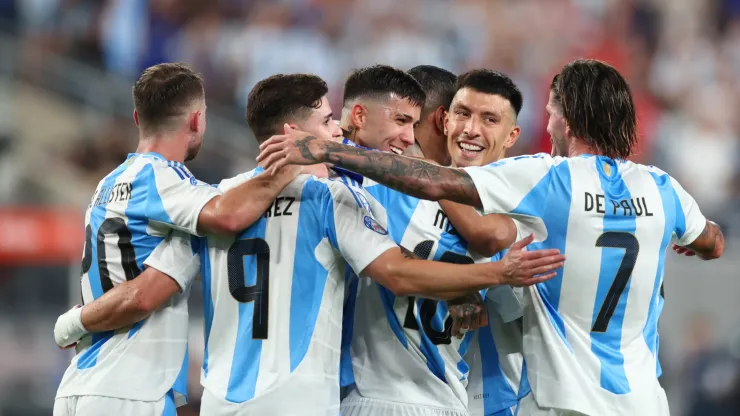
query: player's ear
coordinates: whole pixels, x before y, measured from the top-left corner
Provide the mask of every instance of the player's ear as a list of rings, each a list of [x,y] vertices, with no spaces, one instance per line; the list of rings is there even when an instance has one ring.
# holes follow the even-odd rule
[[[198,132],[200,128],[202,128],[200,121],[200,117],[201,113],[200,111],[197,111],[190,114],[189,126],[191,131],[194,132]]]
[[[516,125],[514,125],[511,130],[509,135],[506,140],[503,146],[507,149],[511,148],[516,142],[520,136],[520,132],[521,132],[520,126]]]
[[[296,130],[301,130],[300,127],[293,123],[286,123],[291,129]],[[284,134],[288,134],[290,132],[285,129],[284,127],[283,132]]]
[[[443,122],[443,126],[442,131],[445,137],[449,136],[448,135],[448,127],[450,114],[449,111],[445,111],[444,114]]]
[[[434,113],[434,118],[435,124],[439,132],[443,133],[444,134],[445,133],[445,129],[446,111],[443,106],[441,106],[437,108],[437,109]]]
[[[133,112],[133,116],[136,126],[138,127],[140,126],[139,122],[139,118],[137,110],[134,110]]]
[[[361,104],[354,104],[351,109],[351,122],[353,126],[357,129],[362,129],[367,120],[367,109]]]

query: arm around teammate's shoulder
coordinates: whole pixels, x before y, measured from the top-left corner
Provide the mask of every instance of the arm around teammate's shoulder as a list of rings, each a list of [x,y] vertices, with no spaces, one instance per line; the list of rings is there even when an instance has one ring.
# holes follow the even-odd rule
[[[705,218],[693,197],[674,178],[670,178],[676,202],[676,210],[679,214],[674,231],[679,241],[672,247],[676,252],[690,256],[695,255],[705,260],[718,259],[724,253],[725,241],[724,236],[719,226],[715,223]]]
[[[265,172],[231,189],[209,201],[200,212],[198,219],[198,233],[208,233],[226,235],[233,235],[247,228],[256,222],[264,213],[282,190],[294,180],[301,170],[299,166],[288,166],[278,171],[275,175]]]
[[[490,257],[507,248],[516,241],[517,229],[513,219],[500,214],[494,214],[482,216],[472,207],[444,200],[439,202],[444,211],[455,230],[468,244],[469,249],[486,257]]]
[[[513,245],[502,261],[479,264],[461,265],[416,259],[413,254],[400,248],[388,250],[374,260],[361,273],[374,279],[398,296],[416,295],[445,300],[457,298],[471,292],[498,285],[527,286],[543,282],[554,277],[558,268],[562,267],[565,257],[556,250],[523,251],[525,247],[533,241],[533,236],[529,236]]]

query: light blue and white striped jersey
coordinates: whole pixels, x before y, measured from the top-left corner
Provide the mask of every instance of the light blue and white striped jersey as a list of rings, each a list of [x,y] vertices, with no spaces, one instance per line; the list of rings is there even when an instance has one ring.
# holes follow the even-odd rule
[[[348,266],[360,272],[384,252],[397,246],[359,201],[365,199],[361,189],[350,189],[339,177],[334,180],[300,175],[281,192],[263,217],[235,239],[209,236],[198,241],[203,290],[205,321],[205,350],[201,381],[207,392],[202,405],[217,414],[216,408],[228,408],[240,413],[287,415],[307,414],[336,416],[339,412],[339,372],[342,312]],[[224,190],[247,180],[263,170],[259,169],[223,182],[219,187]],[[170,247],[181,254],[183,263],[193,256],[190,247]],[[206,403],[206,397],[216,397],[219,403]]]
[[[85,215],[86,239],[82,264],[81,290],[84,303],[89,303],[118,284],[135,278],[143,269],[143,262],[173,228],[196,234],[198,217],[203,206],[220,193],[217,189],[196,180],[181,163],[169,161],[154,153],[129,155],[124,163],[100,181]],[[166,306],[152,313],[148,318],[124,330],[88,334],[78,343],[77,351],[59,386],[57,397],[95,395],[145,401],[159,400],[179,380],[175,390],[184,394],[187,369],[186,353],[188,329],[187,298],[190,280],[173,275],[183,292],[172,298]]]
[[[600,415],[625,414],[659,415],[662,410],[664,393],[657,379],[657,325],[666,251],[674,233],[681,245],[689,244],[701,234],[706,222],[693,198],[671,177],[657,168],[590,154],[567,159],[540,154],[508,159],[483,167],[466,168],[479,193],[484,213],[508,213],[531,227],[538,239],[533,249],[558,248],[567,256],[565,265],[555,278],[525,290],[524,351],[530,383],[538,405]]]
[[[452,321],[445,302],[413,297],[395,297],[391,291],[369,279],[363,278],[352,282],[350,289],[354,315],[345,318],[345,342],[351,338],[349,353],[343,356],[343,383],[354,381],[358,393],[363,397],[467,412],[468,396],[466,389],[468,378],[468,366],[462,358],[473,340],[473,333],[469,333],[462,341],[450,336]],[[369,197],[368,205],[375,211],[386,210],[387,215],[375,215],[382,224],[387,224],[391,237],[400,245],[415,253],[419,258],[462,264],[491,261],[490,259],[468,251],[466,242],[458,236],[438,203],[414,198],[373,182],[365,178],[364,187]],[[505,379],[500,379],[495,397],[505,400],[498,392],[506,391],[515,396],[518,389],[519,377],[515,377],[514,387]],[[518,359],[512,355],[502,358],[501,366],[522,369],[522,356],[519,350]],[[352,378],[348,373],[350,359],[352,364]],[[496,356],[495,345],[491,345],[494,349],[490,352]],[[495,361],[498,368],[498,356]]]

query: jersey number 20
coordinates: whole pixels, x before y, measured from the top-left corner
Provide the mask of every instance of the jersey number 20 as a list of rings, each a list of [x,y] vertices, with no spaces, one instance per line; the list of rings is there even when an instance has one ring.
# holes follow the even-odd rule
[[[227,261],[229,290],[234,299],[241,303],[254,302],[252,325],[252,339],[267,339],[268,333],[269,278],[269,271],[270,249],[268,243],[260,238],[252,238],[237,241],[228,249]],[[244,256],[256,256],[256,283],[250,287],[245,285]]]

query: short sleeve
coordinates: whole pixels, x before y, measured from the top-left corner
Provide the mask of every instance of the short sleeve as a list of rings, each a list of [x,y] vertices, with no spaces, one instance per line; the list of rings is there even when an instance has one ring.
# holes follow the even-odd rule
[[[189,171],[181,164],[174,162],[167,162],[168,165],[158,164],[154,169],[154,187],[149,189],[156,195],[149,195],[146,207],[146,216],[151,220],[167,224],[173,228],[196,235],[199,214],[205,205],[212,199],[222,193],[212,185],[196,180]]]
[[[365,208],[367,199],[362,190],[354,190],[344,184],[335,181],[331,185],[329,190],[331,197],[331,212],[333,229],[329,231],[333,235],[332,242],[355,272],[359,274],[373,261],[389,249],[398,247],[396,243],[391,239],[386,228],[376,220],[376,216]]]
[[[168,275],[178,283],[183,292],[197,276],[200,270],[200,263],[199,248],[202,243],[202,239],[180,231],[174,231],[157,246],[144,263],[146,266],[155,268],[159,271]]]
[[[674,231],[678,239],[678,244],[684,246],[692,243],[701,235],[706,225],[706,219],[700,210],[698,205],[694,199],[675,179],[671,177],[672,185],[676,202],[676,223]]]
[[[554,162],[553,158],[544,154],[532,155],[505,159],[482,167],[469,167],[464,169],[472,179],[482,203],[482,214],[506,214],[514,212],[519,214],[539,217],[543,216],[542,208],[547,197],[547,192],[533,192],[539,183],[547,177]],[[547,188],[540,191],[547,191]]]

